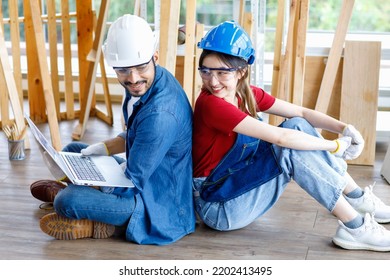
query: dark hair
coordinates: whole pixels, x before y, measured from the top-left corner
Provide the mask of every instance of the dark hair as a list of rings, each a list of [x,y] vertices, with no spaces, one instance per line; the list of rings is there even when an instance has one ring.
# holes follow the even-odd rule
[[[207,50],[203,50],[199,59],[199,67],[203,67],[203,61],[205,57],[212,54],[216,55],[221,62],[232,68],[238,68],[238,72],[242,73],[242,77],[238,80],[237,87],[237,93],[241,99],[240,110],[249,113],[253,117],[257,118],[257,104],[252,91],[250,87],[248,76],[249,76],[249,65],[244,59],[234,56],[214,51]]]

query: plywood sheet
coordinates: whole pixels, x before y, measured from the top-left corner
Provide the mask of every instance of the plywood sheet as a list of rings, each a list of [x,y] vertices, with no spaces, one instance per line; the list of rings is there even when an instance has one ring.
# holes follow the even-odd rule
[[[350,163],[366,165],[373,165],[375,161],[376,129],[376,120],[378,104],[379,74],[381,50],[381,42],[346,41],[344,55],[344,60],[342,84],[340,114],[340,120],[347,123],[352,124],[360,131],[365,141],[365,148],[359,158],[352,161]]]

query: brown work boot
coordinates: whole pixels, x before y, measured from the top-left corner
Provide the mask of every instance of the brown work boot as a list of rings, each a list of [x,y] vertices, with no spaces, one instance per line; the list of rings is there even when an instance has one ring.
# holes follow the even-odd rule
[[[51,180],[39,180],[30,185],[30,189],[32,196],[44,202],[53,202],[55,197],[59,191],[65,188],[66,186],[65,184],[57,181]]]
[[[95,222],[90,220],[84,219],[79,220],[66,218],[55,213],[51,213],[42,217],[40,221],[40,227],[43,232],[57,239],[62,240],[71,240],[85,238],[89,238],[102,239],[111,237],[115,231],[115,226],[107,224],[100,222]]]

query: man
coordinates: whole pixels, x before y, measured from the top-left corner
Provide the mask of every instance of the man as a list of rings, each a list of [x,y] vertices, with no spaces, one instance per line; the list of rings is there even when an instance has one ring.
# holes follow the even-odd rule
[[[125,174],[134,184],[135,188],[125,188],[103,187],[94,188],[70,184],[66,186],[59,182],[43,180],[31,185],[31,191],[34,197],[48,202],[54,197],[54,208],[56,212],[44,216],[40,223],[42,231],[58,239],[97,238],[106,238],[112,236],[117,228],[125,229],[126,239],[139,244],[170,244],[195,230],[195,217],[192,199],[192,159],[191,155],[192,133],[192,110],[185,93],[176,79],[167,70],[156,64],[158,60],[157,44],[158,40],[145,20],[133,15],[123,15],[110,26],[103,51],[107,64],[115,70],[119,82],[125,89],[126,94],[123,106],[123,112],[126,123],[126,131],[111,139],[91,145],[74,142],[65,147],[65,151],[80,152],[85,155],[113,155],[126,152],[126,161],[122,163]]]

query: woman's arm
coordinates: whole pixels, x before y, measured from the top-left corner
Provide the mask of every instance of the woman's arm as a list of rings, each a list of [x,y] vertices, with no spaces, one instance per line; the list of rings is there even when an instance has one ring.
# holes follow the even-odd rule
[[[314,127],[326,130],[332,132],[342,134],[343,130],[348,125],[323,113],[310,109],[293,104],[276,98],[275,102],[271,108],[266,111],[266,113],[273,114],[284,117],[288,118],[297,117],[301,117],[305,119]]]
[[[278,127],[262,122],[252,117],[246,116],[233,130],[234,132],[260,139],[277,145],[283,147],[300,150],[319,150],[334,151],[338,148],[338,144],[334,141],[316,137],[297,130]]]

